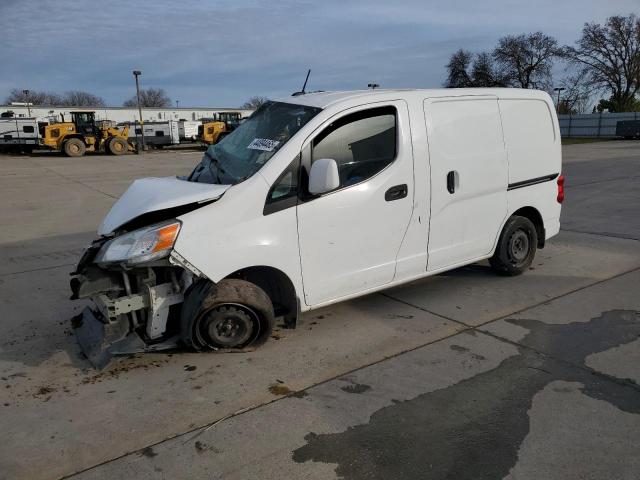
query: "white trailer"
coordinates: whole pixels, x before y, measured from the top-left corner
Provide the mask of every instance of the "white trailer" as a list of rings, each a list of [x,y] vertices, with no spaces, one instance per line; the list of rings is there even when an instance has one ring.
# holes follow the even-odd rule
[[[39,137],[39,124],[36,118],[13,118],[0,118],[0,151],[31,151],[38,145]]]
[[[181,142],[192,142],[197,140],[198,134],[198,129],[201,124],[201,121],[197,121],[179,120],[179,136]]]
[[[142,128],[144,128],[144,142],[146,146],[157,148],[161,148],[165,146],[176,145],[180,143],[179,126],[179,122],[174,120],[170,120],[162,122],[145,122],[142,127],[137,123],[130,123],[129,136],[130,143],[142,143]]]

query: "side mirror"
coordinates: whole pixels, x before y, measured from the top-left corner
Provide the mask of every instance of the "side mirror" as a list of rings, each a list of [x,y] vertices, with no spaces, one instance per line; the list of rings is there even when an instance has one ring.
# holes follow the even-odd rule
[[[310,193],[315,195],[325,193],[335,189],[339,187],[340,181],[338,169],[336,161],[333,159],[322,158],[313,162],[309,176],[309,184],[308,189]]]

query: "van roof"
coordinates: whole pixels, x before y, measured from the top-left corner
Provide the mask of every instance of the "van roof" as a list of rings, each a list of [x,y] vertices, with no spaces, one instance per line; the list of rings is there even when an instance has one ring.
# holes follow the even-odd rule
[[[439,89],[386,89],[343,91],[330,91],[314,92],[278,99],[278,101],[322,108],[339,103],[363,97],[378,97],[383,96],[388,98],[389,94],[397,93],[403,96],[407,95],[418,94],[426,98],[441,97],[490,95],[500,98],[525,98],[548,99],[548,93],[538,90],[514,88],[441,88]]]

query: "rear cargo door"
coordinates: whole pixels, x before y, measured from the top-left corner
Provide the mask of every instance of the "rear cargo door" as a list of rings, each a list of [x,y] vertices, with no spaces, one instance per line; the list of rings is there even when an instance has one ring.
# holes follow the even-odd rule
[[[432,271],[461,264],[490,254],[507,211],[508,160],[504,142],[497,98],[489,96],[430,98],[423,102],[428,138],[431,167],[431,214],[428,250],[428,270]]]

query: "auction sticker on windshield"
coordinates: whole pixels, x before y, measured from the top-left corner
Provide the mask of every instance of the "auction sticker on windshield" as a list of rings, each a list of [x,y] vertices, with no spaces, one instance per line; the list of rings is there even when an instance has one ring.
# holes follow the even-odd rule
[[[249,149],[265,151],[270,152],[272,151],[279,145],[280,141],[273,140],[269,139],[264,139],[256,138],[246,147]]]

